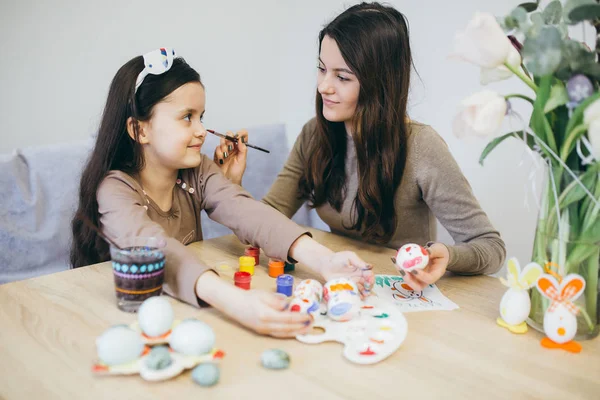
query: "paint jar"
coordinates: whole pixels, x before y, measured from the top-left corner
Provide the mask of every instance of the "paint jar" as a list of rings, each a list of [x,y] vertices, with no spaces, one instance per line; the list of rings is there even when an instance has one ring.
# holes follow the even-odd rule
[[[246,248],[244,253],[246,257],[247,256],[253,257],[255,260],[255,264],[253,265],[258,266],[260,263],[260,248],[256,247],[249,247],[247,248]]]
[[[293,289],[293,277],[290,275],[285,274],[278,276],[276,280],[277,288],[277,293],[280,293],[285,295],[289,297],[292,295]]]
[[[284,270],[284,274],[285,273],[291,272],[295,270],[295,264],[287,262],[285,262]]]
[[[275,278],[276,278],[284,273],[284,262],[276,259],[270,259],[268,267],[269,267],[269,271],[268,273],[270,277]]]
[[[251,275],[255,274],[254,273],[255,260],[254,257],[246,256],[242,256],[240,257],[239,258],[239,271],[246,272],[247,272]]]
[[[239,271],[234,273],[234,282],[235,286],[245,290],[250,290],[251,284],[251,274],[247,272],[241,271]]]

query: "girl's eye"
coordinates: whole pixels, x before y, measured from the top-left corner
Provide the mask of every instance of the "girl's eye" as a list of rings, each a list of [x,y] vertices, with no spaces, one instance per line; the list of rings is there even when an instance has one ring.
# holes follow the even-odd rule
[[[343,82],[347,81],[351,80],[340,75],[338,75],[338,79]]]
[[[317,66],[317,69],[322,73],[326,72],[325,71],[325,68],[321,67],[322,66]]]
[[[189,122],[190,120],[191,122],[191,113],[190,113],[186,115],[185,115],[183,119]]]

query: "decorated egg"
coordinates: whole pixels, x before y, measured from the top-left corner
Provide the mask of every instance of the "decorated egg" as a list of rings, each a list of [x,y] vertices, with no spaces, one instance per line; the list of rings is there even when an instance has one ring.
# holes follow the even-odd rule
[[[335,292],[331,295],[327,304],[327,315],[333,320],[343,322],[351,320],[359,314],[360,306],[360,299],[357,293],[350,291],[344,291],[342,292]]]
[[[312,298],[300,297],[294,297],[291,301],[288,308],[290,312],[313,313],[319,311],[320,305],[321,304],[317,301],[317,297],[313,295]]]
[[[174,313],[170,302],[163,296],[153,296],[144,301],[139,308],[138,313],[138,321],[140,328],[144,334],[150,337],[159,337],[169,332],[173,324],[174,318]]]
[[[213,349],[215,342],[215,334],[211,327],[205,323],[195,319],[188,319],[183,321],[174,328],[169,338],[169,346],[175,351],[182,354],[195,356],[205,354],[209,352]]]
[[[265,368],[270,369],[285,369],[289,367],[290,363],[290,359],[289,355],[285,351],[277,349],[271,349],[264,351],[261,355],[261,363]]]
[[[111,366],[116,365],[125,364],[133,361],[140,357],[144,349],[144,344],[140,334],[124,325],[117,325],[108,329],[100,336],[96,339],[96,343],[98,358],[103,364]]]
[[[294,296],[301,297],[309,298],[315,296],[317,297],[317,301],[320,302],[323,296],[323,285],[319,282],[315,280],[311,279],[307,279],[300,282],[296,287],[294,291]]]
[[[563,304],[559,304],[551,311],[547,310],[544,316],[543,324],[546,335],[553,341],[560,344],[566,343],[570,341],[574,338],[577,331],[577,323],[575,315],[570,312]]]
[[[170,366],[173,361],[171,357],[170,352],[167,346],[158,346],[153,348],[147,356],[146,356],[144,361],[146,366],[151,370],[162,370]]]
[[[510,325],[518,325],[524,322],[527,318],[530,312],[531,304],[528,292],[524,290],[510,288],[505,292],[500,303],[500,313],[503,320]]]
[[[429,264],[429,253],[425,248],[417,244],[411,244],[413,243],[402,246],[398,251],[396,257],[396,266],[398,270],[409,271],[416,269],[423,269]]]
[[[208,362],[199,364],[192,372],[192,378],[195,382],[201,386],[208,387],[212,386],[219,382],[220,374],[219,368],[217,364]]]
[[[323,291],[323,298],[325,301],[329,301],[329,297],[333,295],[338,292],[349,291],[354,292],[357,296],[359,292],[357,284],[353,281],[349,279],[345,278],[338,278],[328,281],[325,285]]]

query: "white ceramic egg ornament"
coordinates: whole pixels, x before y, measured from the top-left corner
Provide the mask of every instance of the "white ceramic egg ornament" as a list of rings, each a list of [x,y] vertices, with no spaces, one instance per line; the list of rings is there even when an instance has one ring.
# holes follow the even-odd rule
[[[509,288],[502,297],[499,308],[501,317],[497,319],[497,324],[503,327],[514,333],[525,333],[528,329],[525,322],[530,312],[531,305],[528,290],[535,285],[538,279],[543,273],[541,266],[534,262],[529,264],[521,271],[520,264],[516,258],[510,258],[507,264],[507,279],[499,278],[504,285]]]
[[[544,331],[548,337],[542,340],[541,345],[547,348],[559,348],[576,353],[581,351],[581,345],[573,340],[577,332],[577,324],[576,315],[579,311],[578,307],[572,303],[582,295],[585,289],[585,281],[579,274],[568,274],[559,284],[553,276],[544,273],[537,282],[537,288],[540,293],[552,301],[545,313],[544,318]]]
[[[158,337],[164,335],[170,331],[174,321],[174,313],[170,303],[164,296],[153,296],[144,301],[141,305],[138,311],[138,324],[143,333],[149,337]]]
[[[429,262],[429,253],[425,248],[417,244],[410,243],[401,247],[398,251],[395,259],[396,267],[399,271],[403,271],[407,272],[412,270],[425,268]]]
[[[175,351],[182,354],[190,356],[198,356],[208,353],[213,349],[215,342],[215,334],[211,327],[205,323],[194,319],[188,319],[183,321],[173,329],[169,339],[169,346]]]
[[[124,325],[116,325],[106,330],[101,336],[96,339],[97,353],[99,359],[103,364],[111,366],[129,363],[138,359],[144,350],[144,344],[142,339],[138,333]]]

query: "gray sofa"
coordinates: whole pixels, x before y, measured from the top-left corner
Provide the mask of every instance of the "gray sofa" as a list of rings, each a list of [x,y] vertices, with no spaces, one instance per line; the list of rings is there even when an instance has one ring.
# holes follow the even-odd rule
[[[70,222],[77,204],[78,188],[81,171],[93,144],[93,139],[65,144],[27,148],[0,156],[0,284],[69,269],[68,257],[71,238]],[[249,129],[251,143],[272,150],[270,154],[249,150],[247,169],[244,178],[244,186],[255,198],[260,199],[265,195],[286,160],[290,147],[287,142],[284,124],[261,126]],[[203,214],[203,236],[207,239],[232,233],[229,229],[212,221]],[[303,207],[293,219],[303,225],[320,226],[315,213]],[[210,134],[202,151],[211,155],[219,139]]]

